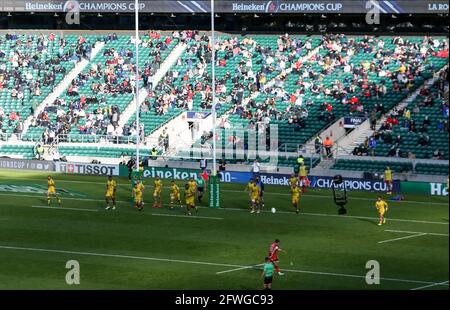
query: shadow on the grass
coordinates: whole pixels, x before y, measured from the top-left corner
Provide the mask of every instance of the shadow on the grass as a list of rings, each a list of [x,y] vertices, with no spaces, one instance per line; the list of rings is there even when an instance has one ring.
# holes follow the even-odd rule
[[[359,218],[356,220],[369,223],[375,226],[377,226],[378,222],[374,220],[370,219],[365,219]]]

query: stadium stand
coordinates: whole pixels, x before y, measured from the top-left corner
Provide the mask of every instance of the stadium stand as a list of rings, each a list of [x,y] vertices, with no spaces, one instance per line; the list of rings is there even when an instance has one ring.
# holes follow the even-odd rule
[[[279,150],[290,153],[298,152],[299,148],[341,117],[348,115],[367,115],[374,110],[378,119],[401,102],[448,62],[448,40],[441,38],[417,37],[398,37],[349,36],[341,34],[316,36],[264,35],[220,36],[216,43],[216,73],[217,111],[220,118],[219,133],[223,148],[237,136],[244,136],[243,144],[248,143],[247,129],[252,128],[264,133],[268,125],[277,125],[279,134]],[[29,130],[21,136],[21,141],[29,141],[26,147],[32,150],[35,142],[51,143],[55,139],[62,144],[58,152],[65,156],[88,156],[100,152],[106,157],[120,156],[125,151],[111,144],[104,148],[86,145],[70,147],[70,143],[97,143],[99,136],[119,137],[118,143],[132,143],[137,131],[135,115],[131,115],[123,127],[117,125],[123,111],[132,103],[134,79],[133,51],[129,46],[135,41],[130,35],[113,35],[104,36],[65,36],[64,57],[65,72],[70,71],[77,56],[85,55],[95,41],[105,41],[104,47],[72,83],[65,93],[33,120]],[[211,108],[211,50],[208,36],[192,31],[176,31],[167,36],[151,31],[141,38],[140,50],[141,84],[148,93],[141,107],[140,118],[143,135],[148,136],[185,111],[203,111]],[[419,158],[429,158],[438,146],[444,158],[448,158],[448,144],[443,143],[448,137],[448,130],[429,132],[433,145],[419,150],[410,149]],[[178,43],[187,47],[159,83],[154,86],[150,78]],[[445,101],[412,114],[414,122],[420,122],[428,114],[433,127],[448,124],[448,102],[446,119],[435,116]],[[10,102],[12,96],[2,92],[0,112],[4,137],[11,133],[10,121],[5,120],[12,111]],[[40,96],[27,101],[20,114],[22,119],[31,113],[30,107],[40,103],[51,90],[50,86]],[[30,157],[30,152],[3,144],[0,154]],[[292,166],[296,156],[285,155],[278,158],[279,166]],[[388,145],[379,142],[375,156],[385,156],[389,153]],[[192,148],[210,143],[211,134],[205,133],[208,137],[203,137],[193,143]],[[176,155],[183,157],[192,156],[193,152],[185,150]],[[338,162],[334,165],[335,170],[347,165],[345,161]],[[48,50],[58,56],[53,40]],[[53,86],[65,76],[59,72]],[[134,152],[131,146],[125,152],[131,156]],[[44,65],[48,56],[41,58],[37,57]],[[418,171],[427,171],[425,167],[418,165]],[[5,56],[10,51],[2,44]],[[409,168],[399,164],[398,171]],[[40,42],[37,35],[33,40]]]
[[[449,136],[448,117],[448,92],[447,71],[443,71],[437,81],[430,88],[422,87],[417,98],[404,108],[389,115],[387,119],[364,143],[355,148],[353,155],[358,156],[376,156],[418,159],[449,160],[448,140]],[[364,165],[358,165],[358,161],[338,160],[332,169],[360,170],[382,172],[383,164],[379,162],[368,162]],[[414,168],[418,174],[448,175],[448,166],[425,163],[420,163]],[[409,165],[408,171],[412,170],[412,165]]]
[[[0,99],[0,128],[5,136],[13,133],[20,134],[23,129],[23,120],[34,113],[38,104],[43,100],[74,66],[82,58],[90,58],[91,47],[89,43],[81,37],[70,35],[62,37],[51,33],[47,35],[4,34],[0,36],[0,88],[1,92]]]
[[[74,133],[90,135],[127,136],[134,133],[137,128],[125,128],[125,133],[118,123],[120,115],[133,99],[134,79],[134,53],[130,46],[135,41],[131,36],[119,35],[119,36],[99,38],[107,42],[100,53],[91,61],[91,65],[87,68],[73,81],[63,97],[59,98],[50,106],[46,108],[42,115],[38,116],[34,126],[24,135],[23,140],[41,140],[41,135],[48,136],[50,131],[55,131],[56,135]],[[151,32],[141,38],[139,53],[144,56],[139,58],[139,65],[142,71],[142,86],[146,85],[149,77],[157,71],[161,63],[178,42],[169,36],[163,36],[155,32]],[[79,139],[75,136],[70,139],[76,143]],[[42,119],[49,119],[43,123]]]

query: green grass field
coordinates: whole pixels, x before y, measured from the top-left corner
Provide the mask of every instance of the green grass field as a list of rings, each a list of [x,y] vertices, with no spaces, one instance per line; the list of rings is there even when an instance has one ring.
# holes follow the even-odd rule
[[[310,190],[301,199],[302,213],[297,215],[291,208],[288,187],[267,186],[265,196],[265,213],[249,214],[247,195],[240,184],[221,184],[222,209],[201,208],[196,216],[184,217],[182,209],[151,209],[151,179],[146,180],[147,189],[143,197],[147,203],[144,212],[139,212],[131,207],[130,193],[131,185],[127,179],[118,178],[118,210],[104,210],[104,191],[106,178],[89,176],[54,174],[57,187],[68,191],[62,194],[63,205],[60,210],[53,201],[52,208],[47,208],[45,195],[39,191],[46,190],[46,174],[38,172],[19,172],[11,170],[0,170],[0,289],[262,289],[259,266],[267,253],[269,244],[276,238],[281,239],[281,246],[288,254],[280,254],[280,265],[286,275],[274,277],[273,289],[448,289],[449,263],[449,220],[448,197],[407,196],[405,202],[391,202],[386,225],[377,227],[377,213],[374,207],[376,193],[349,192],[348,215],[339,216],[328,190]],[[81,284],[68,286],[65,281],[67,260],[77,260],[80,265]],[[368,285],[365,280],[366,264],[370,259],[380,262],[380,285]],[[163,188],[164,200],[168,202],[169,188]],[[269,212],[272,206],[278,209],[276,215]]]

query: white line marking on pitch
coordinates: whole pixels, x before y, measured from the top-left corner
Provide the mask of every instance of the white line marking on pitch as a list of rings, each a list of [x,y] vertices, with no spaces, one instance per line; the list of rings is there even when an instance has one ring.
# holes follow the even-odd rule
[[[98,212],[98,210],[94,209],[75,208],[58,207],[44,206],[43,206],[30,206],[33,208],[41,208],[45,209],[60,210],[64,210],[81,211]]]
[[[384,243],[396,241],[406,239],[417,237],[428,235],[425,233],[420,233],[422,234],[417,234],[403,237],[391,239],[380,241],[377,243],[381,244],[379,243]]]
[[[418,290],[431,287],[442,285],[448,285],[449,281],[445,281],[443,282],[435,283],[423,286],[410,289],[411,290]]]
[[[8,246],[4,246],[0,245],[0,249],[20,250],[27,251],[31,251],[53,253],[93,256],[106,257],[141,260],[156,261],[170,262],[179,263],[194,264],[236,268],[249,267],[247,266],[229,264],[206,262],[182,260],[175,259],[159,258],[125,255],[115,254],[111,254],[88,252],[71,251],[65,250],[60,250],[36,248],[22,247]],[[335,276],[366,279],[366,275],[358,275],[334,273],[299,270],[283,269],[283,271],[287,272],[302,273]],[[436,282],[425,281],[404,279],[388,278],[384,278],[380,277],[381,280],[410,283],[427,284],[436,284]],[[440,285],[444,285],[448,286],[448,284],[438,284]]]
[[[250,269],[261,266],[264,264],[259,264],[257,265],[241,267],[229,270],[222,271],[218,272],[215,273],[217,274],[221,274],[237,271],[246,269]]]
[[[366,219],[375,220],[379,220],[379,218],[377,217],[354,216],[348,215],[323,214],[317,213],[316,213],[300,212],[299,215],[319,216],[326,217],[335,217],[344,219],[347,218]],[[443,222],[425,221],[417,220],[403,219],[389,218],[390,221],[408,222],[417,223],[432,224],[449,225],[449,223],[447,222]],[[234,208],[230,208],[224,207],[225,208],[220,208],[217,210],[227,210],[240,211],[244,211],[248,212],[247,210],[243,209]],[[286,214],[293,214],[293,212],[283,211],[277,211],[277,213]],[[263,213],[270,213],[272,212],[268,211],[262,210]]]
[[[317,213],[313,213],[301,212],[300,215],[320,216],[325,217],[335,217],[343,219],[348,218],[364,219],[377,220],[380,218],[376,217],[354,216],[346,215],[324,214]],[[442,222],[426,221],[407,219],[403,219],[389,218],[390,221],[406,222],[415,223],[431,224],[444,225],[449,225],[449,222]],[[104,200],[97,199],[81,198],[67,197],[62,198],[66,200],[84,201],[88,201],[92,202],[94,201],[103,202]],[[0,196],[24,197],[37,198],[43,198],[42,196],[34,195],[5,194],[1,193],[0,192]],[[231,208],[224,207],[217,210],[234,211],[242,211],[249,212],[245,209]],[[283,211],[277,211],[277,213],[284,214],[293,214],[293,212]],[[131,201],[117,201],[117,203],[124,203],[129,204]],[[270,211],[266,211],[262,210],[263,213],[270,213]],[[210,209],[207,207],[198,206],[201,208]]]
[[[218,220],[223,220],[224,218],[213,217],[201,216],[187,215],[183,215],[165,214],[157,213],[153,213],[150,215],[157,216],[174,217],[191,218],[209,219]]]
[[[449,234],[436,233],[422,232],[407,231],[395,230],[386,230],[384,231],[390,232],[403,233],[416,234],[420,234],[424,233],[428,235],[439,236],[449,236]]]

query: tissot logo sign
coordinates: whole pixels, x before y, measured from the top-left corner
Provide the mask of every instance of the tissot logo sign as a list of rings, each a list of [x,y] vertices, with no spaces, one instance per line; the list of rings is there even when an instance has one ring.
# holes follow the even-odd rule
[[[97,175],[119,175],[119,169],[118,165],[111,165],[95,164],[73,163],[67,163],[58,162],[56,165],[56,171],[64,173],[82,174]]]

